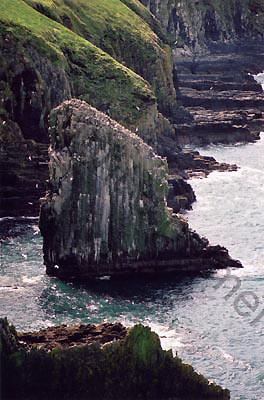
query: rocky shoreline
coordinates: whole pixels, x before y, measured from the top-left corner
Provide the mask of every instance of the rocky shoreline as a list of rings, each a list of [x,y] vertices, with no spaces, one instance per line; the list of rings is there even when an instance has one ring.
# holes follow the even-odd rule
[[[37,17],[41,19],[41,28],[52,29],[55,20],[60,22],[60,31],[53,43],[57,50],[56,56],[48,57],[52,45],[48,36],[45,40],[43,51],[40,55],[36,46],[39,35],[34,25],[29,24],[28,30],[31,40],[23,46],[21,33],[10,30],[9,14],[3,8],[2,19],[1,44],[6,59],[0,66],[0,144],[0,174],[1,186],[0,217],[11,216],[37,216],[39,212],[39,198],[44,196],[47,189],[46,208],[42,208],[41,224],[44,235],[47,239],[44,245],[45,262],[50,273],[59,275],[54,269],[56,263],[53,251],[66,252],[60,261],[67,266],[71,275],[69,247],[72,252],[71,257],[76,258],[77,247],[72,238],[62,244],[59,238],[54,236],[50,224],[57,223],[58,209],[52,207],[53,200],[68,183],[55,182],[47,184],[48,176],[48,116],[53,107],[74,96],[86,99],[107,115],[113,117],[151,147],[155,155],[167,159],[168,169],[162,171],[165,190],[159,193],[159,189],[147,188],[146,193],[150,192],[149,209],[153,198],[166,197],[168,207],[166,211],[167,215],[174,213],[172,220],[158,216],[152,236],[147,234],[142,243],[135,244],[131,238],[141,236],[130,230],[133,225],[139,232],[143,230],[138,224],[127,223],[129,234],[116,234],[109,253],[107,243],[102,260],[94,262],[98,248],[102,249],[101,242],[108,242],[98,233],[90,235],[97,240],[89,250],[83,248],[79,257],[89,262],[95,272],[101,264],[101,271],[105,274],[112,258],[117,273],[121,275],[132,268],[147,273],[157,273],[161,270],[171,272],[171,262],[177,270],[194,271],[200,262],[200,269],[228,266],[231,261],[223,256],[225,249],[214,255],[215,263],[205,251],[209,244],[203,239],[196,237],[176,214],[182,210],[190,208],[195,199],[195,195],[187,179],[191,177],[205,177],[212,171],[234,171],[238,166],[219,163],[211,157],[205,157],[190,149],[183,149],[182,145],[203,145],[211,143],[225,143],[250,142],[258,139],[263,119],[264,97],[260,85],[255,82],[251,74],[260,71],[264,62],[264,57],[261,43],[262,37],[257,26],[252,26],[255,16],[255,8],[247,10],[246,5],[234,5],[239,9],[238,18],[244,30],[240,40],[237,31],[237,22],[227,4],[226,12],[231,14],[226,28],[228,32],[223,32],[216,15],[223,10],[214,10],[212,5],[185,9],[181,3],[176,8],[166,0],[161,8],[156,1],[141,1],[155,14],[157,20],[145,7],[119,2],[120,13],[131,21],[140,20],[145,28],[145,33],[130,31],[128,24],[124,27],[111,22],[119,32],[125,43],[129,43],[132,32],[136,41],[132,46],[139,58],[135,59],[129,57],[122,42],[114,35],[105,37],[99,24],[95,30],[88,33],[72,24],[66,34],[64,21],[58,8],[51,13],[48,5],[46,9],[17,0],[26,16],[24,24]],[[93,54],[103,62],[104,68],[85,63],[80,52],[70,52],[73,40],[84,45],[85,61]],[[58,171],[72,162],[65,158],[61,146],[57,165]],[[76,228],[72,236],[76,238],[83,234],[77,222],[77,210],[71,218]],[[147,202],[143,194],[141,200],[143,217],[131,216],[150,220],[150,213],[144,214]],[[113,246],[117,237],[122,256],[112,256]],[[147,58],[140,53],[141,43],[148,44],[149,53]],[[192,17],[201,28],[199,40],[193,24],[189,24]],[[172,246],[170,234],[179,228],[178,239]],[[127,207],[122,212],[127,216],[134,207],[124,198]],[[170,33],[184,39],[184,43],[170,41]],[[107,18],[107,13],[112,14],[111,4],[100,17]],[[14,46],[17,50],[13,67],[11,54]],[[52,245],[48,233],[49,229],[56,244]],[[144,186],[151,186],[151,180],[144,179]],[[80,193],[71,196],[82,196],[85,191],[81,186]],[[74,12],[82,20],[78,7]],[[249,37],[245,32],[252,25]],[[257,66],[255,60],[256,53],[258,57]],[[92,12],[84,7],[86,13]],[[132,180],[138,177],[136,172]],[[88,254],[93,254],[90,261]],[[121,232],[126,231],[120,226]],[[19,18],[16,23],[20,26]]]
[[[94,343],[101,345],[115,341],[124,339],[127,335],[128,331],[121,323],[105,323],[98,325],[91,325],[79,324],[67,326],[67,325],[54,326],[35,332],[17,332],[17,338],[19,343],[22,348],[24,345],[27,351],[34,349],[43,349],[46,351],[50,351],[56,348],[63,349],[79,345],[90,345]]]
[[[187,2],[177,1],[141,0],[144,6],[133,0],[108,1],[106,8],[100,3],[72,1],[70,7],[62,0],[62,8],[55,2],[24,0],[2,0],[0,6],[0,46],[3,56],[0,61],[0,218],[7,216],[38,216],[41,197],[40,229],[44,239],[44,261],[49,275],[68,279],[91,278],[109,275],[115,277],[146,275],[151,277],[174,273],[190,273],[218,268],[241,267],[241,262],[231,259],[226,248],[209,245],[208,241],[189,229],[187,222],[176,213],[190,207],[196,197],[187,179],[191,177],[205,177],[212,171],[235,171],[239,166],[220,163],[183,146],[201,146],[213,143],[231,144],[258,140],[263,123],[264,99],[261,87],[251,75],[264,69],[263,39],[264,35],[263,4],[258,0],[253,2],[230,0],[223,0],[220,7],[213,1]],[[119,324],[60,326],[34,332],[20,333],[4,319],[0,319],[0,354],[2,366],[4,400],[82,399],[105,400],[131,398],[190,400],[213,399],[230,400],[229,391],[209,382],[173,354],[162,350],[158,336],[140,324],[129,330]],[[51,139],[49,153],[48,120],[49,114]]]
[[[201,146],[214,143],[234,144],[238,142],[251,142],[259,139],[259,131],[263,125],[264,97],[262,87],[253,78],[252,74],[262,71],[260,65],[264,65],[264,57],[263,50],[258,46],[253,44],[249,46],[231,46],[208,55],[199,56],[194,60],[186,59],[177,64],[178,73],[179,99],[182,105],[190,114],[190,122],[176,125],[176,131],[179,144],[192,144]],[[258,65],[256,66],[255,54],[258,54]]]
[[[254,81],[252,74],[260,72],[264,69],[264,59],[260,26],[250,26],[262,9],[257,5],[248,11],[246,4],[234,5],[242,27],[237,33],[238,24],[227,4],[223,5],[229,18],[224,33],[217,14],[223,10],[215,10],[213,4],[206,4],[204,8],[191,5],[188,9],[181,3],[176,6],[166,0],[162,6],[155,0],[141,0],[155,15],[149,13],[144,8],[127,3],[144,25],[149,36],[143,38],[140,32],[132,45],[127,32],[123,32],[120,26],[114,28],[120,31],[120,37],[113,36],[105,37],[97,25],[98,32],[82,32],[83,27],[77,34],[96,45],[121,62],[118,72],[122,64],[144,77],[145,82],[138,76],[132,74],[123,79],[127,72],[122,70],[122,74],[115,77],[116,86],[121,85],[126,96],[126,100],[120,98],[114,86],[110,91],[107,84],[114,81],[108,75],[109,66],[105,64],[105,73],[99,70],[95,80],[90,78],[93,73],[91,64],[83,69],[81,60],[75,60],[67,46],[63,54],[71,68],[67,71],[62,60],[54,62],[47,55],[39,54],[34,42],[36,32],[32,29],[30,45],[21,46],[22,38],[17,34],[12,33],[6,20],[2,20],[3,27],[0,42],[5,58],[0,67],[0,216],[39,215],[39,198],[43,196],[47,187],[48,171],[48,129],[48,116],[52,108],[73,97],[81,97],[135,132],[154,148],[157,153],[168,160],[170,193],[168,199],[169,205],[176,213],[185,208],[190,208],[195,196],[185,178],[196,176],[206,176],[213,170],[235,170],[236,166],[228,166],[189,150],[182,149],[183,145],[204,145],[212,143],[233,144],[239,142],[250,142],[258,139],[263,121],[264,100],[261,86]],[[56,7],[57,15],[53,15],[54,11],[32,4],[40,14],[32,14],[31,19],[45,13],[52,20],[61,22],[63,29],[64,21]],[[126,52],[121,37],[138,55],[138,59],[132,59]],[[148,57],[140,53],[142,39],[145,47],[147,42],[150,52]],[[103,83],[97,90],[94,86],[98,80]],[[156,42],[152,40],[153,31],[157,35]],[[200,26],[200,37],[194,28]],[[110,70],[118,67],[112,62]],[[77,39],[72,22],[70,26]],[[179,39],[171,42],[171,36]],[[81,86],[88,78],[87,85]]]
[[[30,400],[41,400],[46,398],[59,399],[94,399],[99,400],[122,399],[155,399],[200,400],[204,399],[213,400],[230,400],[230,392],[209,381],[200,374],[196,373],[190,365],[184,364],[179,357],[173,356],[172,351],[164,351],[161,346],[159,337],[147,327],[137,325],[128,330],[120,324],[103,324],[98,326],[82,325],[53,327],[33,333],[17,333],[15,328],[5,319],[0,319],[0,353],[2,364],[2,395],[5,400],[25,399]],[[14,386],[14,375],[17,379]]]
[[[262,53],[258,54],[259,64],[256,68],[254,57],[259,47],[253,45],[249,48],[240,46],[234,49],[230,48],[219,54],[201,55],[194,60],[192,56],[176,57],[178,102],[181,106],[176,117],[177,123],[171,123],[176,134],[167,136],[160,136],[157,150],[159,154],[167,159],[169,170],[168,181],[171,188],[168,199],[168,204],[176,213],[183,209],[188,209],[195,200],[195,195],[186,180],[191,177],[206,177],[211,171],[233,171],[237,169],[237,165],[230,165],[219,163],[213,157],[206,157],[189,148],[182,148],[186,145],[202,146],[214,143],[233,144],[240,142],[251,142],[259,139],[259,133],[264,123],[263,113],[264,107],[264,96],[261,87],[248,72],[258,72],[264,64],[264,57]],[[19,136],[0,143],[0,178],[1,184],[0,217],[11,216],[37,216],[39,212],[40,199],[48,188],[48,145],[32,140],[25,140]]]

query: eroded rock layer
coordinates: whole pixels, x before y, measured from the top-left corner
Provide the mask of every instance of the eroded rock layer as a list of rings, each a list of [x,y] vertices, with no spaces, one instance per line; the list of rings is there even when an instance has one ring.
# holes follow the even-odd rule
[[[259,46],[240,46],[225,47],[225,51],[220,50],[212,54],[198,56],[194,58],[187,57],[178,63],[178,80],[179,92],[178,99],[190,114],[189,121],[181,123],[175,125],[178,143],[183,144],[189,143],[203,145],[214,143],[227,143],[252,142],[259,139],[259,134],[264,124],[263,112],[264,108],[264,97],[261,85],[254,80],[252,74],[260,72],[264,66],[264,56],[263,49]],[[258,62],[256,65],[256,54],[258,54]]]
[[[209,247],[208,242],[189,230],[187,223],[174,214],[167,206],[166,199],[168,189],[167,176],[167,163],[137,136],[121,126],[104,114],[91,107],[86,103],[76,99],[66,102],[52,111],[50,118],[51,147],[50,152],[50,191],[42,203],[40,219],[40,227],[44,242],[44,260],[49,274],[72,277],[87,277],[107,275],[122,275],[130,273],[159,273],[179,271],[191,271],[213,268],[222,268],[228,265],[240,266],[240,264],[230,259],[225,249],[218,247]]]
[[[251,142],[259,138],[259,133],[263,128],[263,122],[264,98],[261,86],[255,82],[251,74],[262,72],[264,68],[263,37],[264,29],[264,8],[262,0],[224,0],[220,2],[213,0],[203,0],[192,2],[177,0],[141,0],[155,15],[161,23],[164,33],[171,44],[173,57],[177,94],[178,106],[184,106],[185,113],[179,113],[174,121],[177,143],[181,145],[191,144],[196,145],[206,145],[212,143],[225,143]]]
[[[186,52],[193,50],[197,53],[205,52],[208,48],[214,48],[215,44],[219,44],[234,43],[238,41],[263,40],[264,24],[263,25],[264,16],[264,6],[262,0],[205,0],[193,1],[171,0],[140,0],[159,20],[163,28],[174,47],[175,51]]]

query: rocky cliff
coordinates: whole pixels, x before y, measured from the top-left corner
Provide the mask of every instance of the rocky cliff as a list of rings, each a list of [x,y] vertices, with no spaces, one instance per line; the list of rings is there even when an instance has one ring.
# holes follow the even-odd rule
[[[102,2],[100,10],[95,2],[90,2],[87,8],[87,2],[76,1],[69,3],[40,2],[17,0],[11,2],[4,0],[0,4],[0,46],[2,56],[0,62],[0,178],[1,184],[0,215],[37,215],[39,208],[38,198],[42,196],[48,171],[38,172],[37,164],[43,166],[48,160],[47,152],[44,160],[44,147],[38,143],[48,143],[47,117],[51,109],[72,96],[82,98],[113,117],[126,126],[138,132],[150,144],[156,148],[158,133],[172,135],[172,129],[167,119],[158,112],[158,108],[163,109],[169,104],[168,109],[174,109],[176,98],[172,78],[172,68],[169,49],[158,35],[158,22],[145,17],[157,32],[157,35],[147,23],[131,10],[118,0],[107,3],[107,8]],[[123,64],[129,64],[137,72],[145,64],[151,84]],[[110,47],[117,43],[115,33],[119,38],[119,49]],[[119,9],[119,19],[113,17],[117,8]],[[149,49],[146,57],[142,49]],[[26,188],[23,196],[22,187]],[[160,100],[158,107],[157,96]],[[99,46],[109,52],[101,50]],[[110,57],[110,53],[117,58]]]
[[[244,42],[251,41],[258,41],[263,39],[264,29],[264,6],[262,0],[224,0],[220,1],[216,0],[198,0],[194,1],[168,0],[140,0],[159,20],[168,39],[172,44],[176,53],[191,52],[200,53],[228,43]]]
[[[175,124],[177,141],[181,144],[191,144],[206,145],[212,143],[219,143],[232,144],[240,142],[252,142],[258,139],[264,124],[263,114],[264,108],[264,97],[261,85],[257,84],[252,75],[261,71],[264,66],[264,57],[263,46],[257,44],[248,46],[241,46],[228,47],[223,50],[211,53],[194,58],[186,57],[177,63],[178,71],[178,85],[179,89],[178,100],[190,114],[190,121]],[[256,54],[258,54],[258,62],[256,65]]]
[[[114,118],[119,119],[122,124],[129,127],[138,125],[139,132],[144,136],[145,128],[149,134],[150,129],[155,127],[158,116],[155,95],[146,81],[98,48],[89,41],[58,23],[36,11],[22,0],[15,0],[10,6],[10,2],[3,0],[1,4],[0,33],[0,45],[3,56],[0,63],[1,91],[1,137],[7,132],[6,126],[14,122],[18,132],[20,131],[25,139],[32,139],[42,142],[48,141],[47,130],[47,117],[51,109],[59,104],[64,100],[73,96],[81,97],[103,111],[107,112]],[[156,143],[153,137],[151,145]]]
[[[5,400],[26,399],[30,400],[55,399],[107,400],[114,399],[169,399],[176,398],[180,400],[189,399],[230,400],[230,391],[210,382],[178,357],[174,357],[171,351],[164,351],[161,347],[159,337],[147,327],[138,325],[128,330],[120,324],[103,324],[99,326],[83,325],[52,327],[39,332],[20,333],[4,319],[0,319],[0,352],[3,379],[0,392]],[[14,377],[17,378],[14,386]]]
[[[24,153],[25,164],[22,160],[14,163],[9,162],[6,175],[6,158],[16,159],[17,149],[34,147],[28,140],[33,140],[38,143],[48,143],[47,120],[49,112],[63,101],[74,96],[85,100],[139,134],[149,144],[158,149],[162,137],[167,137],[174,143],[175,133],[167,118],[173,116],[177,107],[170,48],[163,40],[164,36],[159,23],[143,6],[133,0],[124,3],[119,0],[86,2],[81,0],[55,2],[51,1],[15,0],[11,2],[4,0],[0,3],[0,45],[2,57],[0,63],[0,162],[1,166],[0,177],[2,187],[0,203],[0,215],[14,215],[25,212],[26,205],[30,206],[28,213],[38,214],[35,198],[43,195],[44,175],[36,173],[35,180],[39,181],[29,195],[22,196],[23,207],[19,209],[19,199],[21,192],[17,191],[15,181],[22,185],[26,183],[22,176],[32,173],[26,169],[36,165],[27,161],[34,158],[38,164],[45,161],[37,155],[43,151],[36,146],[36,152]],[[13,212],[14,204],[18,208]]]
[[[69,28],[77,34],[100,48],[122,64],[135,72],[149,82],[156,96],[159,110],[166,116],[172,116],[177,108],[176,95],[173,79],[173,66],[171,58],[171,48],[164,41],[165,37],[162,32],[159,22],[137,1],[123,2],[115,0],[88,1],[80,0],[70,1],[60,0],[59,2],[47,1],[40,2],[35,0],[27,0],[27,2],[40,12]],[[107,111],[107,108],[103,109],[97,106],[103,111]],[[90,103],[92,101],[85,99]]]
[[[211,143],[232,143],[253,141],[258,139],[263,122],[264,99],[261,88],[249,74],[262,72],[264,68],[263,37],[264,29],[264,9],[263,2],[259,0],[226,1],[204,0],[195,1],[141,0],[143,4],[149,8],[160,21],[165,35],[172,48],[174,68],[177,73],[176,85],[178,94],[178,104],[184,106],[186,113],[184,119],[178,118],[175,122],[176,139],[179,144],[191,144],[205,145]]]
[[[47,120],[50,110],[66,99],[77,97],[106,113],[123,125],[138,134],[162,156],[167,158],[172,174],[171,180],[170,203],[176,211],[191,204],[195,197],[189,185],[181,179],[187,176],[182,170],[209,171],[224,168],[213,160],[203,159],[195,154],[182,152],[179,144],[194,143],[251,141],[258,137],[259,125],[255,121],[261,122],[263,99],[259,91],[260,87],[245,79],[245,74],[238,79],[240,90],[235,92],[231,86],[235,75],[230,72],[229,83],[221,81],[230,67],[228,60],[200,60],[193,54],[200,54],[197,48],[208,49],[211,43],[224,43],[224,33],[214,42],[213,36],[205,34],[211,10],[218,22],[224,15],[227,21],[221,29],[234,41],[238,34],[234,26],[235,15],[241,14],[241,21],[246,36],[257,39],[261,33],[257,22],[261,14],[260,6],[257,1],[246,8],[246,1],[240,4],[205,2],[154,1],[144,2],[156,16],[137,0],[86,1],[82,0],[16,0],[12,1],[2,0],[0,4],[0,46],[3,56],[0,61],[0,179],[2,187],[0,203],[0,215],[38,214],[38,197],[43,195],[47,174],[44,170],[44,147],[38,143],[48,143]],[[241,68],[251,72],[255,68],[251,61]],[[232,71],[244,60],[240,57],[232,67]],[[38,173],[35,165],[41,165],[42,172]],[[28,186],[24,196],[20,188]],[[23,154],[16,160],[20,147]],[[223,70],[218,78],[219,66]],[[197,37],[197,41],[190,40],[193,36]],[[37,174],[31,175],[33,167]],[[254,48],[253,55],[259,50]]]
[[[50,159],[50,191],[42,202],[40,218],[40,227],[44,242],[44,260],[49,274],[53,275],[73,277],[85,277],[147,273],[161,273],[189,271],[241,265],[230,259],[224,248],[208,247],[208,242],[189,230],[187,223],[173,213],[167,206],[166,200],[168,188],[166,177],[167,171],[166,161],[155,154],[153,150],[137,136],[117,123],[80,100],[67,101],[52,111],[50,118],[50,134],[51,138]]]

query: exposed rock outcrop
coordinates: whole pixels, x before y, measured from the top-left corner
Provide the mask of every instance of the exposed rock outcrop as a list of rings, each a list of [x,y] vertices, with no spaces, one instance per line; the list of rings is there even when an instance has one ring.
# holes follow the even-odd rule
[[[98,325],[91,325],[79,324],[67,326],[67,325],[54,326],[35,332],[29,332],[17,333],[17,340],[22,348],[24,346],[28,349],[42,349],[49,351],[58,348],[62,349],[74,347],[74,346],[84,344],[92,344],[96,343],[102,345],[118,340],[124,339],[127,335],[127,330],[121,323],[106,323]]]
[[[162,25],[163,29],[171,43],[174,45],[175,53],[184,54],[194,51],[200,53],[212,48],[216,45],[244,41],[242,42],[263,39],[264,27],[264,8],[262,0],[223,0],[220,2],[217,0],[199,0],[195,1],[167,0],[139,0],[158,18]]]
[[[124,128],[108,117],[80,100],[72,100],[65,102],[51,112],[50,121],[51,146],[50,151],[50,191],[42,203],[40,219],[40,227],[43,238],[44,259],[48,274],[69,277],[88,277],[108,275],[119,275],[143,273],[160,273],[192,271],[241,265],[229,257],[227,251],[222,248],[208,246],[208,242],[189,230],[187,223],[174,214],[167,208],[166,199],[168,188],[166,177],[167,171],[166,161],[159,156],[137,136]]]
[[[210,166],[209,171],[223,168],[214,161],[202,160],[196,154],[184,153],[176,144],[194,143],[199,144],[218,141],[252,140],[258,135],[249,133],[249,122],[257,134],[259,128],[255,123],[256,118],[261,119],[261,113],[249,105],[241,111],[232,110],[223,118],[222,110],[209,110],[208,105],[212,99],[212,90],[200,80],[194,86],[192,72],[197,67],[193,51],[198,48],[188,39],[194,35],[196,27],[207,23],[207,17],[202,10],[215,7],[215,14],[223,12],[212,2],[203,7],[203,1],[194,6],[183,2],[151,1],[150,7],[160,21],[141,4],[133,0],[118,0],[114,3],[89,3],[82,1],[61,2],[28,0],[15,0],[11,3],[7,0],[2,0],[0,4],[0,45],[3,56],[0,62],[0,146],[2,150],[0,157],[1,167],[9,157],[13,161],[17,155],[17,150],[25,140],[33,139],[37,142],[48,142],[47,117],[51,109],[72,96],[85,100],[136,133],[160,155],[168,158],[170,171],[177,183],[173,189],[175,197],[172,203],[175,212],[183,206],[188,208],[195,197],[191,189],[182,178],[187,176],[180,165],[191,160],[191,164],[183,169],[199,171]],[[6,167],[1,168],[1,215],[38,214],[36,196],[42,195],[46,177],[45,173],[32,176],[32,171],[25,171],[32,163],[25,162],[20,173],[20,166],[8,163],[12,173],[5,176]],[[20,174],[31,176],[36,182],[34,194],[31,187],[18,193],[14,183],[21,181]],[[24,159],[31,157],[40,163],[44,162],[38,151],[34,154],[32,149],[31,154],[25,153]],[[174,43],[178,37],[191,47],[186,51]],[[238,89],[253,92],[257,87],[251,84]],[[14,209],[19,203],[19,197],[24,205],[28,204],[29,208]],[[168,43],[173,46],[174,64]],[[204,27],[198,39],[203,43]],[[232,9],[226,3],[224,9],[227,13]],[[226,104],[227,92],[220,102]],[[190,24],[198,18],[200,24]],[[179,80],[175,69],[179,68]],[[223,89],[217,83],[217,90]],[[115,14],[116,6],[120,12]],[[202,94],[200,89],[208,90]]]
[[[178,99],[190,115],[189,121],[181,123],[175,125],[178,143],[187,144],[206,145],[212,143],[224,143],[251,142],[257,140],[264,123],[264,97],[261,85],[257,83],[249,73],[260,72],[264,66],[264,55],[263,48],[259,46],[240,46],[226,48],[226,53],[221,52],[197,57],[195,63],[187,58],[178,63],[178,82],[179,90]],[[256,66],[256,54],[258,54],[258,63]]]
[[[264,9],[263,4],[260,0],[225,1],[203,0],[194,2],[149,0],[141,0],[155,15],[159,20],[163,28],[164,33],[172,46],[175,75],[175,86],[178,91],[178,106],[182,105],[186,111],[183,119],[179,115],[175,122],[176,139],[178,144],[206,145],[212,143],[226,143],[251,142],[259,138],[259,133],[263,124],[264,97],[262,93],[262,89],[249,74],[262,72],[264,68],[263,39],[264,29]]]
[[[174,357],[171,351],[163,351],[158,335],[142,325],[137,325],[128,330],[120,324],[103,324],[96,327],[87,325],[52,327],[42,331],[28,334],[18,334],[14,327],[10,327],[6,319],[0,319],[0,352],[2,371],[2,383],[1,392],[5,400],[27,399],[41,400],[49,398],[54,400],[69,399],[101,400],[120,399],[135,399],[144,397],[144,399],[171,399],[186,400],[191,398],[197,400],[230,400],[230,391],[210,382],[204,376],[195,372],[191,365],[184,364],[178,356]],[[38,341],[41,336],[43,343],[38,345]],[[13,343],[8,348],[5,343]],[[17,379],[14,386],[14,375]]]
[[[39,216],[39,211],[40,203],[39,199],[45,195],[47,188],[47,184],[49,176],[48,169],[48,145],[29,141],[22,140],[7,143],[0,145],[0,182],[1,186],[0,203],[0,217],[11,216],[17,217],[22,216]]]
[[[22,0],[7,1],[3,0],[0,4],[0,45],[2,57],[0,61],[0,154],[1,172],[0,215],[36,215],[38,211],[38,203],[35,198],[42,195],[48,170],[39,172],[35,162],[28,162],[30,156],[39,164],[43,162],[44,155],[41,146],[32,146],[29,153],[24,140],[33,140],[39,143],[48,143],[47,117],[51,110],[65,100],[73,96],[82,98],[111,116],[143,137],[146,142],[156,147],[159,134],[164,130],[166,134],[173,135],[174,131],[169,122],[158,110],[155,92],[160,100],[160,109],[173,109],[176,101],[175,89],[173,85],[170,50],[152,30],[150,26],[120,2],[119,18],[124,24],[119,24],[116,17],[109,24],[110,9],[98,11],[96,4],[97,15],[90,9],[86,17],[95,19],[93,24],[81,20],[82,8],[72,1],[70,9],[65,6],[74,23],[67,28],[66,8],[56,7],[49,15],[49,7],[34,1],[27,2],[38,8],[39,12]],[[152,87],[144,79],[122,64],[129,64],[136,71],[143,70],[149,62],[147,69]],[[118,36],[120,51],[114,51],[110,44],[116,43],[115,33]],[[107,19],[108,33],[102,30],[102,24],[95,21]],[[108,53],[114,55],[119,62],[91,43],[97,44],[106,50],[108,42]],[[151,16],[149,22],[158,33],[158,20],[153,25]],[[23,177],[27,175],[31,181],[29,186]],[[97,28],[89,34],[88,29],[91,25]],[[125,62],[125,54],[132,59]],[[130,51],[122,51],[127,47],[131,47]],[[148,57],[142,49],[148,49]],[[56,12],[63,14],[60,19]],[[16,161],[18,153],[17,148],[21,153]],[[85,1],[82,7],[88,7]],[[141,23],[145,26],[140,31]],[[21,189],[24,184],[25,192]],[[33,191],[33,180],[35,187]]]

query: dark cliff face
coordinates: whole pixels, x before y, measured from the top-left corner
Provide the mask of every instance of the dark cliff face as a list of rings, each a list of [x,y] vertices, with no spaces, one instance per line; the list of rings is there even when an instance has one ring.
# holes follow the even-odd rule
[[[258,0],[230,0],[224,1],[208,0],[186,1],[175,0],[171,1],[149,0],[142,0],[143,4],[149,8],[159,20],[172,48],[174,67],[177,71],[175,83],[178,103],[182,105],[186,112],[186,118],[181,121],[178,117],[175,124],[176,132],[176,140],[181,145],[189,144],[202,145],[213,143],[227,143],[248,142],[257,140],[263,125],[263,111],[264,99],[261,86],[255,83],[251,74],[262,72],[264,68],[263,37],[264,29],[264,9],[263,2]]]
[[[88,277],[108,275],[119,275],[143,273],[157,273],[189,271],[212,268],[222,268],[228,265],[241,266],[229,258],[225,249],[208,247],[208,242],[189,230],[187,223],[177,216],[167,207],[166,200],[168,185],[166,178],[167,170],[166,162],[158,156],[140,138],[84,102],[72,100],[65,102],[51,112],[50,121],[51,146],[50,151],[50,191],[41,205],[40,227],[44,242],[44,261],[47,267],[47,272],[53,275],[73,277]]]
[[[0,45],[2,57],[0,61],[0,119],[2,122],[0,126],[0,142],[10,142],[19,140],[19,136],[25,139],[33,139],[39,142],[48,142],[47,127],[47,116],[51,109],[59,104],[66,99],[71,97],[71,85],[64,68],[54,63],[29,43],[25,45],[14,37],[14,35],[2,26],[0,38]],[[6,129],[6,125],[11,127],[9,133]]]
[[[51,192],[41,207],[40,227],[44,238],[44,250],[45,262],[48,268],[58,265],[64,273],[86,275],[104,275],[108,273],[122,273],[121,263],[130,264],[139,261],[160,258],[164,251],[179,252],[188,247],[188,235],[186,236],[186,224],[180,220],[172,217],[166,206],[167,185],[166,176],[166,162],[154,153],[140,138],[85,103],[77,100],[72,100],[55,109],[50,116],[51,149],[50,154],[50,174]]]
[[[215,45],[220,46],[228,43],[232,43],[244,41],[257,41],[263,39],[264,27],[264,6],[262,0],[207,0],[187,1],[175,0],[171,1],[167,0],[139,0],[158,18],[162,25],[165,34],[173,46],[176,53],[191,50],[200,53]]]
[[[72,97],[81,98],[112,117],[130,129],[137,132],[152,146],[156,146],[156,138],[152,131],[161,133],[173,131],[165,117],[172,117],[177,107],[172,71],[171,48],[162,41],[161,27],[146,9],[135,12],[120,1],[111,3],[105,8],[102,2],[96,6],[80,0],[69,3],[61,1],[60,5],[51,1],[41,5],[33,0],[14,0],[13,4],[20,12],[11,7],[7,0],[2,0],[0,7],[0,46],[3,57],[0,62],[0,121],[4,121],[4,128],[0,127],[0,141],[13,140],[22,136],[26,139],[33,139],[39,142],[48,142],[47,119],[49,112],[63,101]],[[114,15],[117,7],[119,15]]]

